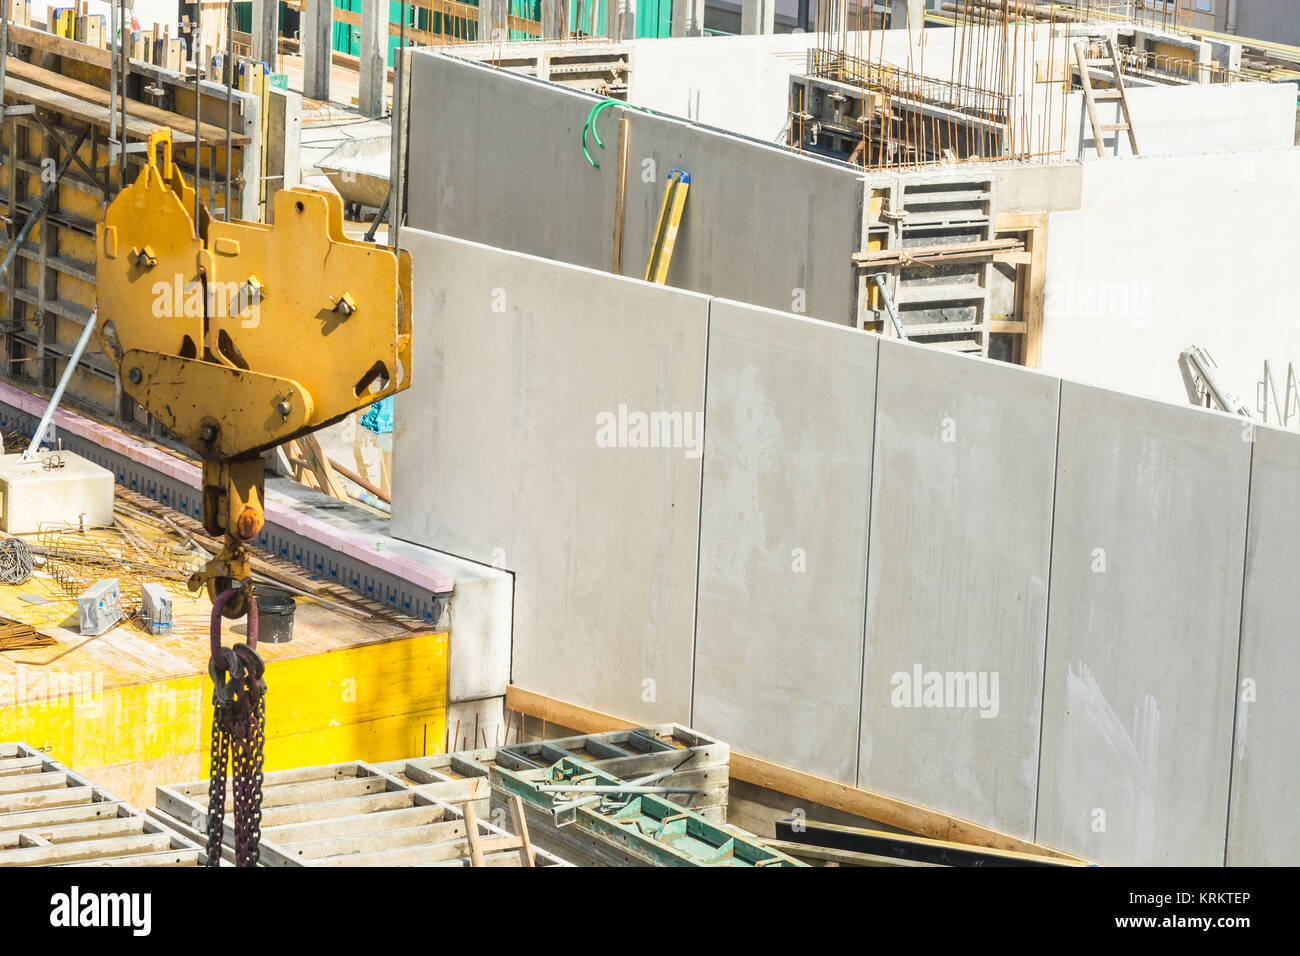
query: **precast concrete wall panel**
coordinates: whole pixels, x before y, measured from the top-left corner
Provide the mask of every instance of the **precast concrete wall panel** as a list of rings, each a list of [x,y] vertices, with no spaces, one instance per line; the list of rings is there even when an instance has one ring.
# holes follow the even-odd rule
[[[1249,528],[1243,598],[1242,635],[1227,851],[1227,865],[1300,865],[1300,817],[1296,814],[1300,782],[1300,701],[1295,690],[1300,684],[1300,653],[1297,649],[1297,635],[1300,630],[1300,588],[1296,587],[1297,545],[1300,540],[1300,498],[1297,479],[1300,474],[1300,435],[1269,428],[1256,429],[1253,451]]]
[[[863,246],[864,177],[848,165],[820,160],[674,118],[617,106],[602,110],[585,138],[595,169],[583,155],[584,126],[599,97],[445,55],[419,52],[412,54],[408,223],[415,227],[597,269],[613,270],[620,118],[630,122],[621,274],[643,276],[671,170],[681,169],[690,175],[690,186],[666,284],[844,324],[853,324],[856,283],[849,257]]]
[[[523,687],[642,721],[689,719],[708,300],[702,296],[406,229],[401,234],[415,261],[415,312],[412,386],[397,397],[393,493],[393,535],[515,572],[512,680]]]
[[[855,780],[876,365],[878,337],[718,299],[711,303],[696,654],[694,726],[726,739],[737,749],[849,784]]]
[[[866,643],[858,785],[959,816],[1028,839],[1033,834],[1051,550],[1051,533],[1060,381],[1054,377],[886,339],[881,345],[871,509],[870,572],[867,590]]]
[[[1221,865],[1224,860],[1235,682],[1238,656],[1251,444],[1242,418],[1179,407],[1067,382],[1062,386],[1037,831],[1036,840],[1101,863],[1120,865]]]

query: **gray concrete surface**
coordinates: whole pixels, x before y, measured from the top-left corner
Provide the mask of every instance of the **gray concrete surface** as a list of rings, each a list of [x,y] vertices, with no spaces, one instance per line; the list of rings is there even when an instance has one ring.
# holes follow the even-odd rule
[[[595,129],[607,147],[600,149],[589,132],[586,146],[600,168],[593,168],[581,152],[586,118],[599,98],[437,53],[415,52],[412,56],[408,223],[414,227],[602,270],[612,270],[619,118],[627,116],[630,126],[621,273],[643,276],[669,173],[679,167],[690,174],[691,184],[667,284],[845,324],[852,322],[856,287],[848,259],[861,245],[864,180],[855,170],[675,119],[615,106],[601,112]]]
[[[1237,704],[1226,859],[1229,865],[1300,865],[1300,821],[1296,813],[1296,796],[1300,789],[1300,708],[1294,689],[1300,684],[1300,655],[1296,651],[1297,623],[1300,619],[1300,591],[1295,587],[1296,542],[1300,541],[1300,510],[1297,506],[1297,476],[1300,472],[1300,435],[1261,427],[1255,433],[1252,465],[1249,527],[1243,599],[1240,664],[1237,675]]]
[[[1037,840],[1093,860],[1132,865],[1221,865],[1224,853],[1251,450],[1240,418],[1154,402],[1067,382],[1062,385]]]
[[[412,387],[397,396],[393,494],[393,534],[515,573],[512,681],[526,688],[646,721],[687,720],[689,712],[701,459],[687,447],[637,447],[631,415],[664,412],[694,415],[703,411],[708,300],[701,296],[490,249],[408,228],[401,235],[415,258],[415,318]],[[602,447],[601,415],[617,415],[626,408],[626,447]]]
[[[397,397],[393,535],[514,573],[511,680],[523,687],[635,719],[688,721],[746,751],[829,777],[885,791],[1108,864],[1221,864],[1225,858],[1239,640],[1244,623],[1243,678],[1256,674],[1261,696],[1238,714],[1231,858],[1256,861],[1262,853],[1294,854],[1292,710],[1287,688],[1298,521],[1289,504],[1300,459],[1295,436],[1266,434],[1256,453],[1259,485],[1247,567],[1247,513],[1252,447],[1241,419],[1064,382],[1046,375],[888,341],[864,333],[406,229],[415,260],[417,320],[413,387]],[[702,448],[601,447],[597,416],[626,410],[706,412]],[[917,668],[943,675],[987,675],[978,707],[893,707],[892,695]],[[484,656],[480,684],[464,686],[466,714],[492,709],[500,667]]]
[[[711,302],[707,404],[707,438],[701,519],[693,726],[727,740],[734,748],[848,783],[854,782],[859,701],[873,414],[878,339],[825,324],[716,299]]]
[[[1032,838],[1037,786],[1039,730],[1050,561],[1055,448],[1060,382],[1055,377],[885,340],[880,349],[866,626],[868,646],[864,676],[858,786],[943,810],[1024,838]],[[915,692],[932,673],[944,678],[945,695],[929,698]]]

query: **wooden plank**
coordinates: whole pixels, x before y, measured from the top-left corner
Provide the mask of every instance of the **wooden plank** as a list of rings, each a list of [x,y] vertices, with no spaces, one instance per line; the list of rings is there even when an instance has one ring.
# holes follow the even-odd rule
[[[10,42],[105,69],[111,71],[111,54],[109,50],[90,46],[29,26],[24,26],[11,22],[9,26]]]
[[[465,837],[469,852],[471,867],[483,867],[483,851],[479,841],[477,813],[472,802],[465,804],[463,811],[464,820],[466,827]]]
[[[400,828],[395,827],[356,835],[331,836],[313,840],[287,843],[278,840],[274,841],[286,854],[303,860],[320,861],[394,849],[424,846],[462,839],[466,834],[466,820],[457,819],[432,824]],[[332,821],[328,826],[332,833],[334,825]]]
[[[1077,858],[950,815],[901,800],[861,789],[732,750],[730,761],[730,777],[914,833],[960,843],[1019,851],[1072,860]],[[631,721],[509,685],[506,696],[506,708],[581,732],[592,733],[616,729],[633,729],[639,725]]]
[[[55,773],[37,772],[5,777],[0,777],[0,795],[63,788],[68,787],[68,777],[66,773]]]
[[[123,805],[116,801],[85,802],[66,806],[0,814],[0,832],[36,825],[52,825],[66,823],[74,823],[117,818]]]
[[[17,102],[35,105],[106,130],[111,128],[110,109],[15,77],[6,80],[6,93]],[[159,125],[128,116],[125,129],[128,137],[141,140],[146,139]],[[177,146],[193,145],[193,133],[174,132],[173,143]]]
[[[159,852],[102,858],[89,863],[83,861],[54,864],[58,866],[84,866],[88,865],[120,867],[163,867],[200,866],[200,851],[196,848],[176,848]]]
[[[41,768],[44,762],[43,758],[39,756],[33,757],[17,757],[0,759],[0,777],[11,776],[27,773]]]
[[[1028,329],[1028,323],[1024,321],[1012,320],[991,320],[988,324],[988,331],[992,334],[1024,334]]]
[[[24,79],[43,87],[65,93],[87,102],[107,108],[112,104],[110,91],[11,57],[7,67],[8,76]],[[128,98],[126,105],[127,116],[140,119],[160,127],[170,128],[177,133],[187,133],[193,141],[194,122],[192,118]],[[226,136],[224,128],[208,123],[200,123],[200,140],[207,143],[224,145]],[[232,145],[243,146],[251,143],[251,137],[235,132],[231,137]]]
[[[840,850],[765,838],[762,841],[765,846],[806,862],[814,862],[824,865],[863,867],[938,867],[938,864],[901,860],[891,857]]]
[[[1008,238],[962,243],[871,250],[854,253],[851,260],[861,268],[881,267],[889,265],[903,265],[957,262],[988,258],[1018,252],[1024,248],[1023,240]]]
[[[83,861],[140,853],[170,850],[172,837],[166,833],[150,833],[140,835],[41,847],[7,850],[0,850],[0,867],[42,865],[64,862]]]
[[[332,858],[316,861],[315,866],[413,866],[467,858],[467,847],[464,838],[442,843],[415,847],[399,848]],[[517,855],[511,852],[507,857],[517,863]]]
[[[20,846],[22,837],[29,835],[37,835],[52,844],[83,841],[89,839],[124,836],[143,833],[145,826],[145,818],[141,816],[126,816],[76,823],[30,825],[17,829],[0,829],[0,849],[8,849]]]
[[[381,812],[337,817],[328,820],[325,826],[319,821],[262,828],[263,838],[287,847],[306,841],[317,839],[326,827],[331,836],[346,836],[371,833],[391,827],[406,828],[446,822],[450,815],[446,808],[434,805],[422,805]]]

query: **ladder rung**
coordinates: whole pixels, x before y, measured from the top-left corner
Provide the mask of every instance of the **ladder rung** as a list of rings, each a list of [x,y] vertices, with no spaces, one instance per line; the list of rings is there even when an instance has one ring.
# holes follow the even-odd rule
[[[1085,65],[1091,67],[1109,67],[1113,66],[1113,61],[1108,58],[1092,58],[1085,60]]]
[[[952,322],[950,323],[930,323],[909,325],[905,323],[903,327],[904,333],[910,338],[921,338],[935,336],[968,335],[985,331],[984,323],[970,323]]]
[[[1113,100],[1123,99],[1124,93],[1117,89],[1111,89],[1107,90],[1096,90],[1092,93],[1094,101]]]
[[[1128,131],[1131,127],[1127,124],[1103,124],[1098,128],[1103,132]]]
[[[986,298],[989,291],[982,286],[973,284],[955,285],[935,285],[905,284],[898,289],[895,299],[896,306],[906,305],[913,306],[920,304],[935,305],[943,303],[980,301]]]
[[[982,347],[980,343],[974,340],[968,339],[945,342],[921,342],[919,343],[935,349],[947,350],[964,353],[981,351]]]

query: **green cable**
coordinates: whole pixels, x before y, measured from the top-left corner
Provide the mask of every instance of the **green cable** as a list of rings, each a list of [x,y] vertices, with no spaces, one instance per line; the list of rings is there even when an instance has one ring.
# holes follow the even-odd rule
[[[587,148],[587,134],[590,129],[597,145],[604,149],[605,145],[601,139],[594,125],[595,121],[603,110],[611,106],[617,105],[632,108],[622,101],[610,98],[602,100],[589,111],[584,126],[582,137],[582,149],[585,157],[592,167],[598,169],[599,165],[592,157]]]

